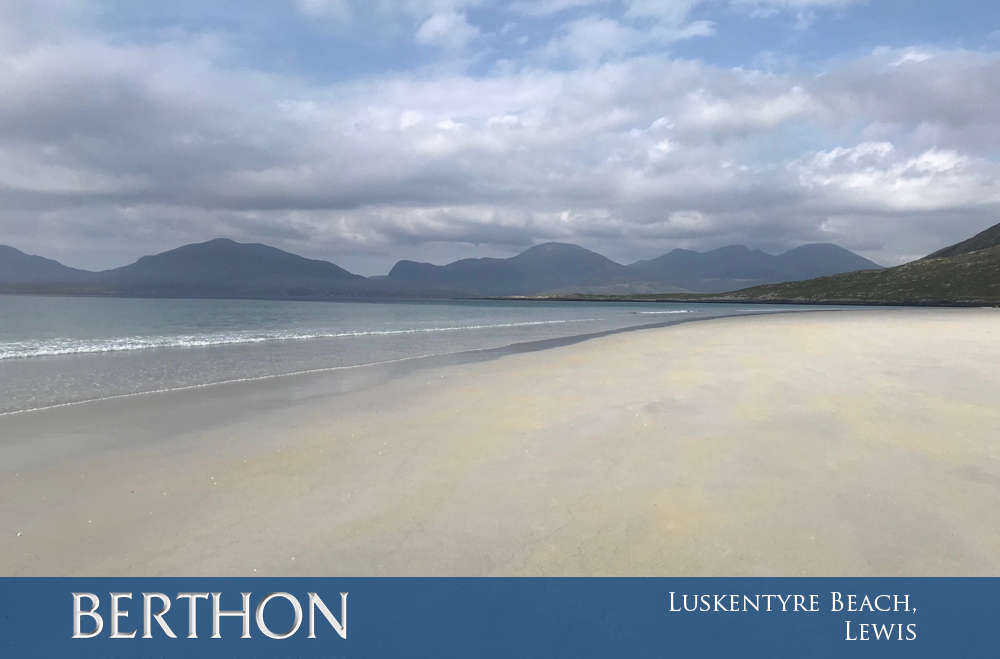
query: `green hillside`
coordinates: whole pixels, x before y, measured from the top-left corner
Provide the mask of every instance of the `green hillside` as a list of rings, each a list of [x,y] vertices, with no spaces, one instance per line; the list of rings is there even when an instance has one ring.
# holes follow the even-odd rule
[[[937,251],[923,258],[926,260],[955,256],[981,250],[1000,245],[1000,223],[993,226],[966,240]]]
[[[759,286],[712,297],[719,300],[845,303],[894,304],[1000,304],[1000,244],[972,251],[961,251],[960,244],[934,254],[955,254],[946,256],[931,256],[896,267],[877,271],[861,271],[795,282]],[[993,235],[1000,241],[999,225],[993,228]]]
[[[657,294],[622,296],[605,296],[585,295],[567,296],[559,299],[623,301],[738,302],[828,304],[907,305],[1000,305],[1000,223],[969,239],[937,251],[926,257],[900,266],[878,270],[862,270],[799,281],[761,285],[721,294]]]

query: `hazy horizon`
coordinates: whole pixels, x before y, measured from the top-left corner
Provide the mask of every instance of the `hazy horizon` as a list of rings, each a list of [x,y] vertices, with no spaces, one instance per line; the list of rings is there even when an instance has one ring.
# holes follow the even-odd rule
[[[270,245],[249,238],[237,241],[227,236],[217,236],[197,243],[189,243],[168,248],[164,251],[171,251],[176,248],[188,246],[194,244],[201,244],[209,242],[230,240],[239,244],[261,244],[271,247],[275,245]],[[549,241],[549,243],[537,243],[524,248],[512,255],[513,256],[542,245],[552,243],[569,245],[583,248],[600,255],[604,256],[601,252],[596,249],[592,249],[583,245],[561,241]],[[759,250],[769,255],[774,256],[803,247],[820,244],[832,244],[830,243],[804,243],[789,248],[778,251],[770,252],[766,250]],[[148,256],[151,254],[137,254],[136,256],[125,262],[110,266],[104,269],[112,269],[133,263],[144,256]],[[630,265],[635,264],[642,260],[633,258],[622,261],[614,261],[622,265]],[[713,249],[724,249],[728,247],[745,247],[753,252],[756,248],[743,245],[724,245]],[[362,276],[369,277],[377,277],[386,275],[386,271],[381,273],[365,274]],[[51,258],[44,254],[40,254],[28,253],[29,256],[39,256],[45,258]],[[13,248],[25,252],[15,245],[6,245],[0,244],[0,247],[4,246]],[[712,250],[705,250],[689,250],[705,253]],[[672,249],[662,254],[658,254],[653,257],[661,256],[674,250]],[[393,262],[393,265],[398,263],[402,258]],[[458,257],[458,261],[467,257]],[[98,273],[101,270],[91,270]],[[447,263],[439,263],[438,265],[444,265]],[[88,268],[81,268],[79,269],[89,270]],[[164,252],[158,252],[152,255],[158,254]],[[60,261],[63,265],[69,265]],[[335,262],[334,265],[340,265]],[[328,261],[328,259],[320,259]]]

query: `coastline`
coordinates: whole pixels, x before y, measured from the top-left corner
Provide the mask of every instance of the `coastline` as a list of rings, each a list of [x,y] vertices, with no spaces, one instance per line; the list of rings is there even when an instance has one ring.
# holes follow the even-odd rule
[[[553,345],[385,374],[366,374],[350,387],[322,373],[113,400],[1,418],[5,472],[22,465],[0,484],[0,563],[7,574],[464,575],[810,574],[894,575],[995,574],[1000,564],[1000,514],[989,504],[1000,481],[1000,464],[987,439],[1000,431],[992,364],[1000,360],[1000,313],[992,310],[893,309],[818,313],[775,313],[714,319],[676,319],[644,329],[616,330]]]
[[[842,299],[781,298],[735,297],[725,293],[692,293],[679,295],[659,294],[619,295],[564,295],[542,296],[514,296],[463,298],[457,299],[539,302],[591,302],[614,303],[698,303],[728,305],[726,304],[785,305],[827,307],[831,306],[864,308],[877,307],[912,308],[997,308],[1000,304],[995,300],[978,299],[968,300],[861,300],[848,298]]]
[[[389,377],[414,369],[491,360],[507,355],[543,350],[570,345],[591,339],[639,330],[662,328],[684,323],[730,317],[730,313],[715,315],[688,317],[679,316],[673,319],[557,337],[516,342],[498,346],[437,353],[429,353],[371,362],[322,367],[182,385],[155,389],[113,394],[78,400],[73,400],[20,409],[0,410],[0,417],[15,416],[118,399],[127,399],[174,392],[205,389],[213,387],[303,376],[344,373],[361,369],[390,369],[384,376]],[[838,311],[842,309],[831,308],[827,309],[790,309],[779,311],[758,311],[737,314],[743,316],[764,315],[813,311]]]

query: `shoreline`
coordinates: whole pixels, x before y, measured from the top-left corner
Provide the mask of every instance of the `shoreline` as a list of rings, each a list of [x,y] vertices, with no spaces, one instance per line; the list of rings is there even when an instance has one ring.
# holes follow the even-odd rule
[[[658,294],[609,296],[599,295],[531,296],[472,297],[455,299],[468,300],[519,301],[536,302],[581,302],[604,303],[684,303],[798,306],[874,308],[882,307],[922,309],[920,308],[1000,308],[1000,302],[986,300],[878,301],[848,299],[842,300],[817,300],[801,298],[784,298],[770,299],[719,297],[727,294],[694,293],[689,297],[678,297],[667,294]],[[715,297],[697,297],[701,295]]]
[[[423,303],[473,301],[546,302],[592,302],[743,304],[802,306],[826,306],[924,308],[997,308],[1000,302],[991,299],[957,300],[882,300],[786,298],[746,298],[722,297],[729,293],[647,294],[626,295],[574,294],[546,296],[539,295],[513,296],[472,296],[459,294],[411,297],[392,295],[379,296],[375,295],[322,297],[210,295],[201,296],[179,295],[149,295],[117,293],[17,290],[0,290],[0,295],[77,298],[160,299],[222,300],[290,302],[367,303]]]
[[[607,336],[641,330],[663,328],[680,324],[734,317],[795,313],[847,311],[843,309],[790,309],[782,311],[764,311],[733,315],[703,316],[695,318],[683,318],[552,338],[518,342],[499,346],[444,353],[432,353],[366,363],[325,367],[178,386],[144,391],[122,393],[74,401],[69,401],[23,409],[0,411],[0,418],[109,401],[230,385],[339,372],[365,368],[375,368],[399,364],[412,364],[414,368],[428,368],[455,363],[469,363],[496,359],[505,355],[547,350]]]
[[[999,387],[991,365],[1000,359],[1000,313],[993,310],[888,310],[830,314],[763,313],[626,331],[548,349],[402,371],[382,380],[369,373],[352,388],[324,374],[120,400],[1,418],[0,563],[6,575],[237,575],[442,576],[839,575],[994,575],[1000,567],[1000,513],[992,504],[1000,484],[1000,462],[992,439],[1000,433]]]

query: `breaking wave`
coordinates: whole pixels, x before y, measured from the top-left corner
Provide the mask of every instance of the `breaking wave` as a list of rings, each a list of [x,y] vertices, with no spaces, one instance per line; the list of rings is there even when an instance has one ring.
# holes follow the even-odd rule
[[[17,342],[0,343],[0,360],[53,356],[144,350],[162,348],[193,348],[262,343],[276,341],[300,341],[314,339],[330,339],[350,337],[399,335],[444,332],[453,332],[586,322],[599,320],[595,318],[582,318],[490,324],[458,325],[452,326],[379,330],[358,330],[331,332],[313,331],[234,332],[196,335],[143,336],[84,339],[57,338]]]
[[[636,311],[632,313],[642,315],[653,315],[672,314],[676,314],[693,313],[693,311],[684,309],[685,310],[672,310],[650,311]]]

